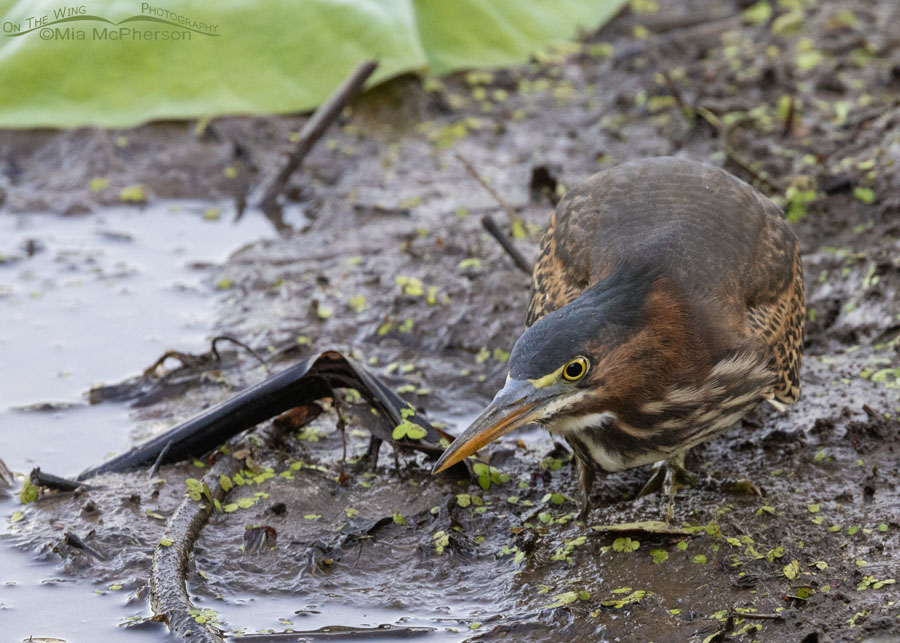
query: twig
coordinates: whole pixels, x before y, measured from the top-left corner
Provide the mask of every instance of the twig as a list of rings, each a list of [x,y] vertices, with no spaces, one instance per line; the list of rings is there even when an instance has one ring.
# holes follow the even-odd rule
[[[782,138],[786,138],[793,132],[795,117],[795,97],[792,95],[789,96],[788,110],[784,120],[784,123],[782,133]]]
[[[857,128],[869,121],[882,117],[891,111],[900,107],[900,101],[896,101],[891,105],[880,105],[871,109],[865,110],[847,118],[838,128],[843,129]]]
[[[493,188],[477,171],[469,161],[459,153],[455,153],[455,157],[460,161],[470,175],[478,181],[484,188],[497,202],[507,215],[510,225],[520,220],[512,209]]]
[[[62,491],[74,491],[80,487],[91,488],[81,482],[71,480],[41,471],[40,467],[36,467],[30,473],[29,478],[30,484],[40,487]]]
[[[753,169],[750,163],[731,146],[730,139],[731,132],[743,121],[739,121],[726,127],[715,113],[704,107],[687,104],[667,70],[663,69],[660,73],[667,89],[681,110],[686,119],[693,125],[696,121],[695,117],[699,114],[716,132],[722,142],[726,159],[739,168],[759,183],[767,185],[772,192],[781,193],[785,190]],[[657,45],[652,43],[649,47],[649,53],[660,70],[664,67],[664,59]],[[793,123],[793,97],[791,97],[790,111],[785,122],[785,137]]]
[[[153,464],[149,470],[147,476],[148,479],[152,479],[155,475],[159,468],[163,462],[165,457],[169,451],[173,443],[170,439],[163,448],[160,452],[158,456]]]
[[[236,338],[226,335],[220,335],[212,338],[210,350],[206,353],[198,354],[187,353],[173,349],[167,350],[150,366],[143,371],[144,376],[149,377],[170,358],[175,359],[181,362],[181,368],[193,368],[198,369],[209,365],[212,361],[221,362],[221,356],[216,345],[222,341],[228,341],[246,350],[261,363],[267,373],[270,372],[268,365],[258,352]]]
[[[733,164],[760,183],[767,185],[771,190],[777,193],[781,193],[785,190],[753,169],[748,161],[731,146],[730,139],[731,133],[741,121],[725,126],[717,116],[707,108],[687,104],[667,70],[662,70],[661,75],[666,87],[680,108],[684,116],[693,124],[697,115],[701,116],[715,130],[722,141],[726,158]],[[659,68],[663,69],[663,58],[658,43],[651,41],[649,51]],[[784,136],[786,136],[793,123],[794,106],[793,97],[791,97],[790,110],[786,120]],[[734,20],[734,17],[728,17],[725,22]]]
[[[506,236],[490,215],[484,215],[480,220],[486,229],[498,242],[513,260],[516,266],[528,275],[532,275],[532,267],[515,247],[511,239]],[[510,225],[521,221],[512,209],[493,188],[477,171],[471,163],[459,153],[455,153],[455,157],[459,160],[469,174],[479,182],[482,186],[497,202],[507,215]]]
[[[267,372],[270,372],[268,365],[258,352],[239,340],[229,335],[220,335],[213,338],[211,344],[211,352],[217,362],[222,360],[217,349],[217,343],[221,341],[228,341],[244,349],[260,362]]]
[[[155,362],[143,371],[143,376],[148,377],[152,376],[158,368],[162,367],[168,358],[177,359],[181,364],[180,368],[200,368],[204,363],[208,362],[209,354],[201,354],[197,355],[176,350],[177,349],[169,349],[164,352]]]
[[[660,535],[695,536],[699,535],[696,530],[674,527],[662,521],[643,521],[645,522],[624,523],[608,525],[600,525],[591,527],[594,531],[598,532],[618,534],[619,533],[640,533],[656,535]]]
[[[622,63],[637,56],[645,54],[650,49],[654,47],[661,50],[674,44],[692,43],[701,44],[718,38],[721,33],[740,24],[740,15],[734,15],[710,20],[705,17],[698,20],[690,20],[666,30],[660,31],[650,38],[637,41],[629,45],[616,49],[612,58],[614,66]]]
[[[751,620],[785,620],[785,617],[781,614],[769,614],[753,613],[733,612],[730,614],[736,618],[741,618]]]
[[[512,259],[516,266],[521,270],[528,275],[532,275],[532,268],[527,261],[515,247],[512,242],[499,227],[490,215],[485,215],[480,219],[486,230],[493,236]]]
[[[732,163],[758,182],[767,186],[774,193],[783,193],[784,189],[772,180],[764,176],[752,168],[749,162],[732,147],[729,140],[731,133],[742,121],[740,120],[725,128],[718,116],[705,107],[694,107],[695,113],[701,116],[717,133],[722,142],[726,158]]]
[[[774,193],[783,193],[784,189],[772,180],[761,174],[751,167],[751,163],[733,148],[730,142],[730,135],[737,125],[737,122],[735,124],[722,130],[721,135],[726,158],[735,165],[758,182],[767,186]]]
[[[106,561],[107,557],[102,553],[86,544],[83,539],[73,532],[69,531],[65,531],[65,542],[70,546],[84,551],[95,558],[102,561]]]
[[[680,108],[682,112],[688,119],[693,120],[695,112],[695,110],[685,102],[679,90],[667,70],[660,71],[660,73],[668,90]]]
[[[260,198],[256,199],[257,207],[263,210],[272,209],[278,197],[283,191],[290,177],[316,143],[349,102],[357,95],[366,81],[379,65],[377,61],[368,61],[357,67],[341,84],[324,103],[319,106],[301,130],[295,149],[281,169],[270,179],[262,183],[259,190]]]

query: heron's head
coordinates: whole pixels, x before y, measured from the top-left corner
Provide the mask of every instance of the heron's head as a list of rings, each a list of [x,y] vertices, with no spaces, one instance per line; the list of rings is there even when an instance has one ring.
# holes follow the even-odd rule
[[[448,448],[434,466],[434,474],[444,470],[515,428],[530,424],[539,424],[560,433],[580,428],[591,419],[608,411],[607,404],[618,397],[623,388],[633,386],[635,377],[622,378],[621,360],[633,361],[641,353],[642,331],[648,323],[647,302],[654,285],[655,275],[646,269],[624,267],[617,270],[571,302],[537,321],[518,338],[511,352],[509,373],[505,385],[481,414]]]

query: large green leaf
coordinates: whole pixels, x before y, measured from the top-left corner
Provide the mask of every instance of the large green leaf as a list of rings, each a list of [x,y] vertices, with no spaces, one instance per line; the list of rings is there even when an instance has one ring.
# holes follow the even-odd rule
[[[595,28],[606,21],[626,0],[291,0],[151,3],[93,0],[71,15],[54,14],[63,5],[48,0],[0,1],[0,127],[70,127],[88,124],[119,128],[154,119],[305,111],[317,106],[350,71],[363,60],[377,58],[381,64],[370,85],[408,71],[448,72],[456,69],[500,66],[516,62],[553,41],[572,37],[578,27]]]
[[[433,72],[439,74],[459,69],[502,66],[516,63],[555,40],[572,39],[578,27],[595,28],[605,23],[625,4],[625,0],[414,0],[419,36]]]

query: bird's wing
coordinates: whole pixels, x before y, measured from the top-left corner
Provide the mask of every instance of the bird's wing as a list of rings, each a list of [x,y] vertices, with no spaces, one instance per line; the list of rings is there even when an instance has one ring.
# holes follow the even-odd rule
[[[755,259],[748,267],[743,286],[747,304],[746,322],[749,333],[759,339],[769,351],[769,365],[777,377],[774,394],[776,401],[788,404],[796,401],[800,393],[800,373],[803,333],[806,315],[802,263],[797,241],[788,223],[770,202],[765,205],[774,210],[767,219]]]

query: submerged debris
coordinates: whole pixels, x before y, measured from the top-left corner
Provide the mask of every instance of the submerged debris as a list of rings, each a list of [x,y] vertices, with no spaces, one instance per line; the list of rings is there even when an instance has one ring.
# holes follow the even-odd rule
[[[373,405],[380,421],[371,426],[375,453],[382,440],[406,449],[420,450],[435,456],[443,450],[439,439],[451,437],[433,427],[367,369],[337,351],[325,351],[270,377],[221,404],[114,459],[82,472],[78,478],[82,480],[104,473],[128,470],[143,466],[164,464],[201,456],[217,448],[239,433],[295,407],[306,405],[317,399],[333,396],[333,388],[354,388]],[[398,435],[398,428],[413,427]]]

